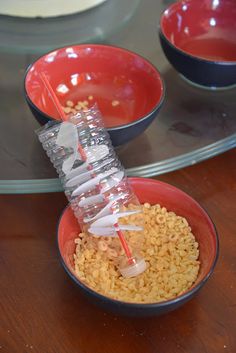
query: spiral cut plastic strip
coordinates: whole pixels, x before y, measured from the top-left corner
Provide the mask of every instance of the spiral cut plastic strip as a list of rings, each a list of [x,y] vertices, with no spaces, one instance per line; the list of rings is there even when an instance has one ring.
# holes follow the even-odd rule
[[[74,213],[83,231],[87,231],[93,235],[98,236],[104,236],[119,237],[122,246],[125,252],[127,261],[122,260],[119,267],[121,274],[126,277],[133,277],[143,272],[146,268],[146,264],[144,260],[132,254],[122,232],[125,231],[141,231],[142,227],[130,224],[120,224],[119,219],[130,216],[140,212],[140,209],[128,210],[123,210],[125,205],[134,204],[138,205],[138,200],[133,192],[125,175],[125,171],[116,155],[109,136],[103,124],[100,112],[96,106],[85,112],[80,112],[61,123],[49,123],[39,130],[37,132],[40,141],[48,156],[56,169]]]

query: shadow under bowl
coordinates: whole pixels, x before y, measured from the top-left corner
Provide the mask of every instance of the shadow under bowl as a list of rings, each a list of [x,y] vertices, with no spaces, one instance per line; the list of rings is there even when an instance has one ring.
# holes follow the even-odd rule
[[[75,45],[57,49],[37,59],[27,70],[24,83],[25,98],[34,116],[40,124],[44,124],[50,120],[60,120],[60,117],[54,105],[48,92],[40,78],[40,73],[44,72],[62,106],[66,106],[69,100],[78,106],[78,102],[87,102],[88,107],[97,103],[98,107],[102,114],[105,125],[111,137],[114,146],[121,145],[131,140],[143,132],[151,123],[156,116],[164,100],[164,83],[158,70],[147,60],[133,52],[115,46],[91,44]]]
[[[195,84],[208,88],[219,89],[230,87],[236,85],[236,8],[234,0],[200,0],[183,0],[170,5],[161,15],[159,27],[159,36],[162,48],[168,60],[173,67],[188,80]]]
[[[200,252],[199,259],[201,263],[198,277],[192,287],[183,294],[171,300],[156,303],[148,304],[131,303],[115,300],[100,294],[91,289],[82,282],[76,275],[74,270],[73,257],[75,250],[75,245],[74,241],[80,229],[74,214],[69,206],[64,210],[59,221],[57,233],[58,246],[61,260],[65,270],[71,279],[87,298],[104,309],[113,313],[128,316],[155,316],[163,314],[176,309],[194,297],[207,281],[212,273],[216,264],[218,256],[219,248],[217,232],[211,220],[207,214],[197,202],[184,192],[168,184],[156,180],[143,178],[130,178],[131,184],[141,203],[148,202],[151,204],[159,204],[174,212],[178,215],[185,217],[190,225],[198,243]]]

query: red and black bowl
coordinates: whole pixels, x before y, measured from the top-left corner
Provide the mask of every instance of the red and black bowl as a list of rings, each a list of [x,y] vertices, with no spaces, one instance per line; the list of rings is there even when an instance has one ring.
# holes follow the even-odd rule
[[[181,306],[195,296],[206,283],[213,272],[217,261],[219,250],[218,236],[213,223],[206,212],[197,202],[184,192],[168,184],[155,180],[143,178],[130,178],[131,184],[135,192],[141,203],[148,202],[151,204],[159,204],[165,207],[170,211],[174,211],[177,214],[186,218],[199,245],[199,250],[200,270],[197,279],[190,289],[181,295],[173,299],[161,302],[147,304],[123,302],[100,294],[91,289],[77,277],[74,268],[75,239],[80,230],[76,219],[69,205],[63,212],[59,221],[57,232],[57,238],[60,257],[63,267],[73,282],[78,288],[91,302],[100,306],[104,309],[115,313],[127,316],[154,316],[164,314],[174,310]]]
[[[40,73],[44,73],[57,96],[62,106],[66,106],[66,102],[71,101],[76,104],[78,102],[88,102],[88,106],[97,103],[104,119],[105,125],[111,137],[114,146],[121,145],[131,140],[143,132],[151,123],[156,116],[164,100],[164,83],[158,70],[147,60],[133,52],[114,46],[91,44],[69,46],[57,49],[41,57],[29,66],[25,75],[24,88],[26,100],[33,114],[41,125],[52,119],[59,120],[60,118],[48,92],[40,78]]]
[[[161,15],[159,27],[159,35],[162,48],[168,60],[177,71],[190,81],[196,84],[210,88],[222,88],[231,86],[236,84],[236,5],[235,0],[181,0],[169,6]]]

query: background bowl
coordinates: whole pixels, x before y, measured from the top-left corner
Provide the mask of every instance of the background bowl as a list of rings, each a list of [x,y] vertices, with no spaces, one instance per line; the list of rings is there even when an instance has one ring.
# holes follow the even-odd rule
[[[75,245],[74,240],[79,229],[77,221],[70,207],[65,209],[60,219],[57,232],[59,252],[61,256],[62,263],[69,276],[82,291],[89,298],[95,303],[110,311],[120,314],[131,316],[146,316],[159,315],[174,310],[192,298],[201,288],[206,282],[213,271],[218,257],[218,237],[214,225],[207,214],[198,203],[185,193],[175,187],[159,181],[143,178],[130,178],[133,187],[139,199],[142,203],[147,202],[154,204],[159,203],[166,208],[175,212],[179,215],[186,217],[199,244],[201,266],[197,280],[189,290],[180,296],[174,299],[154,304],[147,304],[127,303],[115,300],[99,294],[90,289],[79,280],[76,276],[73,267],[73,254],[75,250]]]
[[[197,84],[212,88],[219,88],[231,86],[236,84],[236,5],[235,0],[183,0],[170,5],[161,16],[159,30],[160,41],[164,52],[167,58],[176,70],[189,80]]]
[[[63,107],[69,99],[75,103],[79,101],[87,101],[91,105],[97,102],[114,145],[120,145],[129,141],[144,131],[152,122],[161,106],[164,98],[164,85],[158,70],[149,62],[135,53],[113,46],[85,44],[61,48],[42,56],[29,67],[26,73],[24,85],[26,99],[32,112],[38,121],[43,124],[52,119],[59,119],[58,113],[51,99],[40,78],[39,73],[44,72]]]

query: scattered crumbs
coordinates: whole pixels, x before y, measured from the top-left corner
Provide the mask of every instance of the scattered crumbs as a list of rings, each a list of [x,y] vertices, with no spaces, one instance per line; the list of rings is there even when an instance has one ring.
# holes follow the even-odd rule
[[[76,107],[77,105],[77,110],[78,108],[79,106],[80,108],[81,109],[86,109],[88,105],[88,101],[86,100],[84,101],[78,101]]]
[[[144,335],[144,332],[140,332],[139,335],[142,336]]]
[[[114,107],[119,105],[120,104],[118,100],[113,100],[112,103],[113,108]]]
[[[2,349],[2,346],[0,346],[0,349]]]
[[[63,111],[67,114],[69,114],[71,112],[71,108],[69,107],[63,107]]]
[[[31,344],[30,349],[33,349],[33,346]]]
[[[68,100],[66,103],[67,107],[73,107],[74,105],[73,101]]]
[[[7,330],[8,333],[10,333],[10,330]]]
[[[106,326],[106,323],[103,323],[103,326]]]
[[[30,345],[26,344],[24,345],[27,347]]]
[[[224,346],[223,346],[225,350],[227,347],[225,344]]]
[[[89,104],[87,100],[82,101],[78,101],[78,102],[74,104],[74,102],[69,100],[67,101],[66,102],[66,106],[62,106],[63,111],[67,114],[76,114],[78,110],[79,111],[82,110],[87,111],[88,109],[88,104]]]

